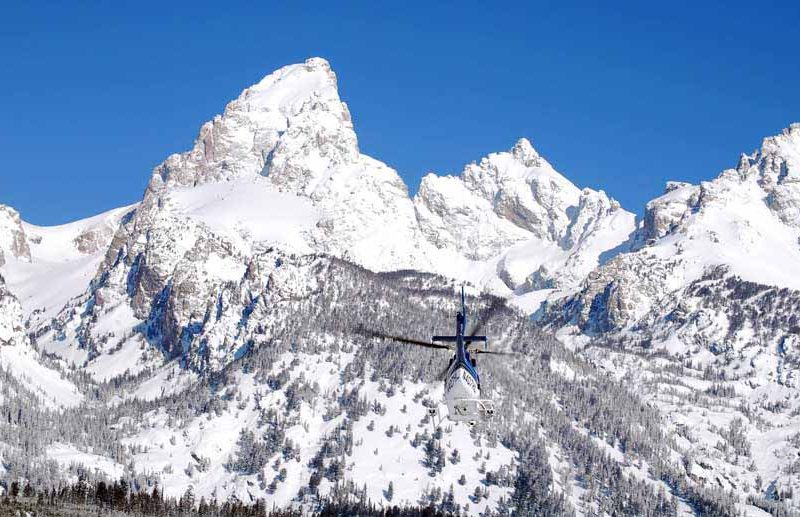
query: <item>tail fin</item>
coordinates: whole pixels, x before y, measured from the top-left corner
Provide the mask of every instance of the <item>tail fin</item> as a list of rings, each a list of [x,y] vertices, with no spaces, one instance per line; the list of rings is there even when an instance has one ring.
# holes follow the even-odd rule
[[[461,295],[462,313],[465,317],[466,319],[466,314],[465,297],[464,286],[462,283],[461,290]]]

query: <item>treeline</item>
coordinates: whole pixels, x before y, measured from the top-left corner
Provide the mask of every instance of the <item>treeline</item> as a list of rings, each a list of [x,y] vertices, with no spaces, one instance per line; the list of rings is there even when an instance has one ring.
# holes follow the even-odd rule
[[[350,515],[358,515],[362,517],[444,517],[448,515],[431,507],[412,506],[404,507],[393,506],[388,508],[377,506],[370,502],[321,500],[312,507],[294,508],[269,508],[263,499],[247,504],[237,500],[230,500],[220,503],[215,499],[207,500],[203,497],[197,502],[190,489],[181,498],[165,497],[157,485],[152,491],[129,492],[130,482],[123,479],[110,483],[103,482],[91,483],[81,479],[77,483],[59,488],[37,490],[27,483],[23,489],[14,481],[6,488],[6,494],[0,501],[0,516],[25,514],[47,516],[122,515],[145,516],[194,517],[291,517],[312,516],[327,517]]]

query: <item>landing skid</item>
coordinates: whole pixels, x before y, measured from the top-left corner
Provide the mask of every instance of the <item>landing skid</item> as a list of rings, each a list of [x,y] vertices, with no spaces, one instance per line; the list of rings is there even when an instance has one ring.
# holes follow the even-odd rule
[[[443,418],[439,411],[438,406],[434,407],[428,407],[428,416],[432,426],[432,432],[436,433],[435,432],[437,428],[441,426]]]
[[[490,420],[493,416],[494,412],[494,406],[492,401],[488,399],[455,399],[447,401],[448,410],[450,419],[457,422],[465,422],[472,427],[479,422]]]

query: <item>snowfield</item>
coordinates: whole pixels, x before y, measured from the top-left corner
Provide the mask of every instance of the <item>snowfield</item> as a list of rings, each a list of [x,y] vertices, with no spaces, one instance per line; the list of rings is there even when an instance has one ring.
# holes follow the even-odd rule
[[[39,318],[45,319],[56,315],[68,301],[82,294],[97,271],[113,235],[122,218],[136,208],[132,205],[112,210],[99,215],[60,226],[44,227],[23,223],[23,229],[30,245],[30,259],[9,259],[2,270],[10,289],[19,298],[26,316],[40,310]]]
[[[353,450],[344,467],[347,478],[359,487],[366,485],[369,499],[379,504],[390,504],[384,493],[391,481],[395,490],[391,504],[418,504],[420,489],[437,489],[447,492],[453,484],[457,500],[467,500],[482,477],[480,469],[494,470],[513,463],[514,453],[500,445],[476,447],[466,425],[446,424],[442,440],[449,455],[454,450],[463,451],[462,461],[447,466],[440,475],[432,476],[425,470],[423,450],[410,446],[408,435],[433,429],[427,417],[427,409],[421,402],[408,405],[405,397],[387,397],[374,382],[367,382],[361,389],[367,399],[384,407],[386,414],[372,414],[358,421],[353,428]],[[124,443],[144,449],[133,458],[141,470],[162,473],[166,494],[179,497],[191,484],[198,496],[215,497],[224,500],[232,496],[249,502],[260,496],[258,475],[237,475],[223,467],[236,452],[236,437],[244,430],[253,428],[265,408],[281,406],[285,399],[283,391],[262,394],[250,375],[242,375],[237,381],[237,405],[213,418],[202,417],[186,423],[171,422],[168,414],[158,411],[145,417],[147,425]],[[281,462],[277,453],[269,462],[286,469],[289,482],[281,483],[270,498],[277,506],[291,505],[301,486],[297,481],[307,479],[312,473],[308,465],[323,443],[323,437],[335,431],[343,418],[324,419],[322,407],[311,405],[300,408],[298,422],[286,430],[287,437],[301,446],[295,458]],[[271,374],[291,364],[290,379],[303,375],[315,381],[323,393],[333,393],[341,389],[338,373],[348,360],[346,355],[333,361],[324,360],[319,356],[284,354]],[[479,511],[494,507],[499,496],[508,496],[509,490],[498,489],[472,507]],[[429,393],[432,398],[441,398],[443,388],[410,383],[403,390]],[[200,472],[196,457],[210,460],[211,469]],[[323,481],[319,489],[323,495],[331,489],[330,481]],[[277,469],[267,468],[265,478],[270,479],[278,473]],[[456,482],[463,473],[468,482],[463,486]],[[181,433],[174,430],[176,425],[185,429]],[[389,428],[398,430],[388,437]]]
[[[182,187],[176,188],[169,193],[168,210],[204,223],[216,234],[223,235],[247,252],[254,243],[277,245],[303,253],[312,251],[307,239],[320,217],[318,211],[308,199],[293,194],[276,191],[269,180],[260,176],[247,180],[213,183],[191,188]]]

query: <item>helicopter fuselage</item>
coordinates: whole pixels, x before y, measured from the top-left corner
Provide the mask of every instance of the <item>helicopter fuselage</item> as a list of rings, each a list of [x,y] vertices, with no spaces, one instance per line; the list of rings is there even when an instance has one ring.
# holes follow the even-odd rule
[[[470,356],[468,345],[474,337],[465,337],[465,328],[466,320],[464,311],[457,314],[456,335],[447,340],[454,342],[454,350],[455,354],[451,359],[450,365],[444,379],[444,399],[448,406],[463,400],[473,400],[481,398],[481,390],[480,377],[476,368],[476,361]]]
[[[456,422],[465,422],[472,425],[492,417],[495,409],[491,400],[482,398],[482,390],[476,362],[472,355],[487,353],[495,353],[486,349],[487,340],[486,336],[475,334],[482,325],[481,321],[468,333],[466,329],[466,309],[464,289],[462,285],[461,294],[461,311],[457,312],[455,335],[433,336],[429,342],[376,332],[372,331],[372,335],[418,346],[454,352],[447,367],[442,373],[440,378],[444,381],[444,401],[448,408],[448,418]],[[434,416],[438,413],[436,407],[429,407],[429,413]],[[477,348],[476,343],[483,343],[483,347]]]

